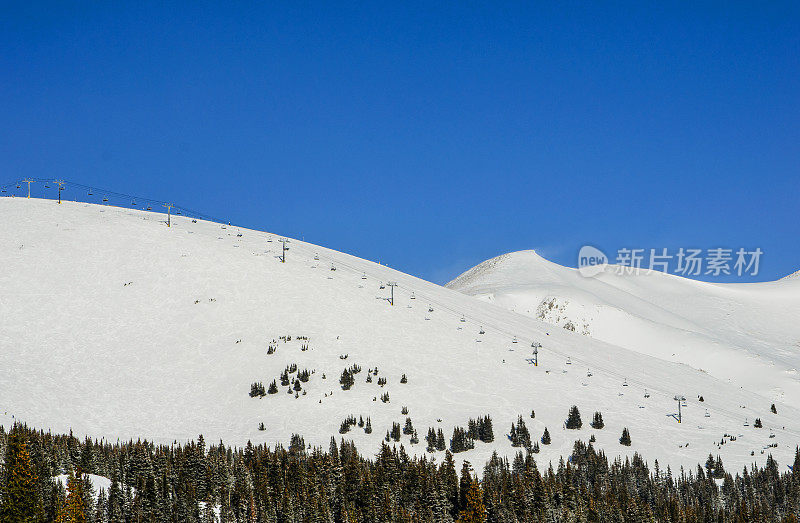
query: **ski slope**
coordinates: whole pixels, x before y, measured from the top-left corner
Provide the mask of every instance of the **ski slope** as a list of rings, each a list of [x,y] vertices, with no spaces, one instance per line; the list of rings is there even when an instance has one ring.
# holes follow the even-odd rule
[[[81,203],[0,197],[0,425],[19,420],[40,428],[110,439],[146,438],[160,442],[182,441],[203,434],[207,442],[287,444],[292,433],[302,434],[307,444],[326,446],[348,415],[371,417],[372,435],[355,426],[346,434],[367,457],[376,452],[393,422],[404,424],[406,406],[421,441],[412,446],[406,434],[400,440],[409,454],[423,455],[428,427],[441,428],[449,440],[454,426],[466,426],[468,419],[491,414],[496,441],[456,455],[480,468],[493,451],[512,457],[517,451],[506,438],[512,422],[521,414],[534,440],[548,427],[553,441],[536,456],[541,467],[569,453],[574,441],[596,435],[598,446],[611,456],[639,453],[665,467],[693,467],[711,452],[722,456],[727,468],[763,462],[770,452],[781,464],[791,463],[800,435],[800,419],[792,374],[777,381],[781,395],[754,378],[755,387],[659,352],[652,344],[644,348],[569,331],[552,323],[507,310],[509,303],[495,286],[493,297],[482,300],[414,277],[373,262],[292,239],[283,264],[279,235],[174,216],[168,229],[162,214]],[[747,314],[747,302],[729,310],[698,290],[695,306],[708,316],[691,320],[667,308],[667,300],[704,287],[696,282],[670,282],[652,279],[647,289],[664,289],[664,303],[654,302],[636,313],[652,323],[669,316],[668,328],[710,338]],[[739,338],[755,337],[748,350],[776,359],[771,372],[777,379],[794,356],[790,346],[775,343],[791,336],[790,327],[776,333],[769,330],[791,315],[762,319],[761,312],[739,326]],[[280,385],[278,394],[253,399],[248,395],[252,381],[268,384],[292,363],[313,373],[296,398]],[[588,291],[560,279],[558,266],[541,262],[552,285],[587,296]],[[343,369],[353,364],[361,366],[351,390],[343,391],[337,382]],[[580,431],[562,428],[569,408],[578,405],[585,423]],[[638,303],[647,302],[632,283],[617,290]],[[588,425],[595,410],[602,412],[606,428],[594,431]],[[677,424],[675,394],[686,395],[682,424]],[[625,448],[617,442],[623,427],[629,427],[634,444]],[[460,290],[480,288],[480,278],[461,278]],[[532,342],[541,343],[538,367],[530,364]],[[773,294],[756,290],[753,299],[774,300]],[[388,281],[396,282],[394,306],[390,305]],[[793,286],[776,293],[789,304]],[[724,434],[735,435],[737,440],[717,447]],[[366,384],[367,370],[377,367],[380,373]],[[519,285],[516,274],[506,273],[508,285]],[[764,429],[752,428],[755,417],[763,419]],[[768,412],[774,400],[778,414]],[[388,391],[388,404],[379,399]]]
[[[531,250],[501,255],[476,266],[449,283],[448,287],[575,332],[625,348],[669,361],[680,362],[773,399],[796,404],[800,401],[800,322],[800,279],[788,277],[776,282],[749,284],[713,284],[657,272],[625,273],[610,265],[597,277],[584,277],[575,269],[560,266],[544,259]]]

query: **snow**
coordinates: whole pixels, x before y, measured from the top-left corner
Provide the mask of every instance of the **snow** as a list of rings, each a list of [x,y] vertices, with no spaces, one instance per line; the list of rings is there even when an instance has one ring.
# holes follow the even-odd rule
[[[91,483],[95,497],[99,496],[101,489],[108,495],[111,484],[111,480],[103,476],[92,474],[87,474]],[[68,482],[68,474],[62,474],[54,477],[56,481],[61,483],[66,489]]]
[[[347,435],[366,456],[375,454],[392,422],[404,423],[401,407],[407,406],[421,442],[413,447],[405,434],[401,440],[409,454],[424,454],[427,427],[441,427],[449,440],[454,425],[465,426],[469,418],[491,414],[496,441],[456,455],[480,468],[493,451],[512,457],[517,451],[504,436],[520,414],[534,439],[548,426],[553,442],[536,456],[541,466],[570,452],[574,441],[596,435],[597,445],[611,457],[639,452],[664,467],[694,466],[719,453],[730,471],[765,459],[769,451],[781,463],[791,463],[800,435],[797,380],[796,307],[798,280],[752,286],[714,286],[672,277],[615,278],[609,273],[587,282],[571,279],[570,271],[528,253],[510,255],[452,283],[462,293],[399,272],[383,265],[292,239],[285,264],[280,262],[279,235],[174,216],[168,229],[161,214],[72,202],[0,197],[0,424],[8,426],[16,419],[37,427],[116,441],[142,437],[164,444],[198,437],[240,445],[247,442],[288,445],[291,433],[301,433],[309,444],[326,447],[347,415],[372,417],[373,435],[354,426]],[[254,380],[268,385],[290,363],[315,371],[298,399],[281,387],[279,393],[259,399],[247,395]],[[588,324],[589,336],[531,316],[548,296],[569,316]],[[351,391],[342,391],[337,381],[344,368],[356,363],[362,368]],[[576,432],[561,427],[572,404],[579,406],[585,426]],[[676,392],[687,396],[681,425],[674,420]],[[588,427],[594,410],[602,411],[606,427],[598,432]],[[541,342],[538,368],[528,363],[533,342]],[[283,335],[308,336],[308,351],[301,351],[302,341],[280,342]],[[633,445],[625,448],[617,442],[623,427],[630,429]],[[388,304],[389,289],[379,285],[396,280],[395,307]],[[513,270],[502,269],[517,257],[534,260]],[[725,432],[739,436],[737,441],[716,447]],[[764,421],[764,429],[742,426],[758,417]],[[365,384],[366,372],[377,365],[379,375]],[[277,353],[266,355],[270,341],[277,340]],[[377,377],[388,378],[386,387],[377,386]],[[768,412],[774,400],[779,414]],[[390,403],[378,400],[389,391]],[[771,442],[779,446],[760,453]],[[398,383],[404,372],[409,383]]]

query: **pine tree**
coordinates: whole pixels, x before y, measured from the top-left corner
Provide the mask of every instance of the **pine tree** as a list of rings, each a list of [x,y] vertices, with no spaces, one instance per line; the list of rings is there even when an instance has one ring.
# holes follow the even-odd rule
[[[441,428],[437,430],[436,445],[436,449],[440,451],[446,450],[446,443],[444,435],[442,430]]]
[[[458,523],[485,523],[487,520],[487,512],[484,503],[482,490],[477,480],[472,480],[469,484],[465,498],[464,507],[459,514]]]
[[[579,411],[577,406],[573,405],[570,409],[566,423],[566,428],[576,430],[582,428],[582,423]]]
[[[602,415],[600,412],[595,412],[593,418],[593,420],[591,424],[591,427],[595,429],[600,429],[604,428],[604,423]]]
[[[620,444],[624,445],[625,446],[630,446],[631,444],[631,440],[629,432],[627,428],[628,427],[625,427],[622,432],[622,434],[619,440]]]
[[[77,475],[70,474],[67,482],[68,494],[66,500],[64,512],[66,523],[87,523],[87,510],[84,499],[84,487],[82,479],[82,470],[79,466],[77,470]]]
[[[755,427],[753,428],[761,428],[763,427],[762,422],[760,418],[756,418],[753,426]]]
[[[4,465],[5,475],[5,484],[2,490],[3,494],[0,500],[0,523],[27,523],[44,521],[44,512],[43,503],[38,490],[38,481],[28,449],[26,438],[22,432],[12,429],[7,440]]]
[[[776,406],[773,402],[770,409],[773,414],[777,414]]]
[[[270,385],[267,392],[270,394],[276,394],[278,391],[276,380],[273,380]]]
[[[551,442],[551,438],[548,429],[545,427],[543,434],[541,438],[541,443],[544,445],[549,445]]]

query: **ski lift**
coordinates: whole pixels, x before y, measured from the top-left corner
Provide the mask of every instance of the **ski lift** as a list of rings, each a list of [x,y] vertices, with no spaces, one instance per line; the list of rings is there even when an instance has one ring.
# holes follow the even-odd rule
[[[627,387],[628,386],[627,381],[626,377],[625,379],[624,377],[624,381],[622,386],[625,387]]]
[[[706,409],[705,412],[704,417],[711,417],[710,412],[709,414],[708,409]]]
[[[380,282],[379,289],[385,289],[385,284],[384,286],[383,282]]]
[[[749,426],[749,424],[747,418],[746,418],[744,423],[743,426],[747,426],[745,427]]]
[[[515,335],[512,340],[512,343],[516,343],[514,344],[518,343],[517,337]]]
[[[480,336],[481,335],[485,334],[485,331],[481,325],[479,332]]]
[[[237,233],[237,237],[241,237],[243,236],[242,233]],[[193,222],[196,222],[196,220],[193,220]]]
[[[16,185],[17,190],[18,189],[21,188],[21,185]]]
[[[434,312],[434,309],[429,305],[428,313],[429,311],[429,313]]]
[[[93,194],[90,189],[87,194],[88,196],[92,196]]]
[[[330,270],[332,271],[336,271],[336,269],[334,265],[332,263]]]
[[[152,210],[152,209],[149,205],[147,208],[148,211]]]
[[[197,223],[197,220],[196,219],[192,219],[192,223]]]
[[[593,375],[590,370],[591,369],[587,369],[587,377],[592,377]]]
[[[136,206],[136,204],[135,200],[132,200],[131,204],[132,206]]]
[[[568,355],[566,363],[567,365],[571,365],[572,364],[571,359]]]
[[[105,197],[101,200],[104,202],[108,202],[108,198],[106,197]]]
[[[319,255],[315,253],[314,258],[315,261],[318,261],[319,259]],[[268,241],[272,241],[270,240],[272,239],[268,240]]]
[[[650,396],[649,391],[648,393],[646,389],[645,390],[644,397],[647,398],[651,397]]]
[[[268,237],[267,242],[271,242],[273,241],[271,237]],[[315,259],[317,259],[316,256]]]
[[[462,314],[461,320],[460,318],[460,322],[464,322],[466,321],[464,316]]]
[[[5,188],[3,188],[2,191],[3,193],[7,192]]]
[[[415,294],[413,291],[410,297],[410,299],[414,300],[415,298]]]
[[[49,185],[45,184],[44,188],[49,188]]]
[[[177,214],[178,215],[182,215],[182,212],[181,211],[177,211],[176,215]]]
[[[364,273],[362,273],[362,277],[361,278],[362,280],[366,280],[367,278],[366,274]]]

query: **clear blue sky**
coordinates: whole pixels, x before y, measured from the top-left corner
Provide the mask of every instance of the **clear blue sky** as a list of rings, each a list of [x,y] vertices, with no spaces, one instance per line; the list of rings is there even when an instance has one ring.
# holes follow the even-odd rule
[[[440,283],[481,260],[504,252],[534,248],[555,262],[575,266],[578,249],[587,242],[613,254],[620,247],[762,248],[760,280],[773,279],[800,269],[800,13],[797,2],[663,4],[587,2],[520,3],[426,2],[318,3],[98,2],[18,3],[4,5],[0,23],[0,179],[55,177],[179,203],[242,225],[297,237],[374,260]]]

